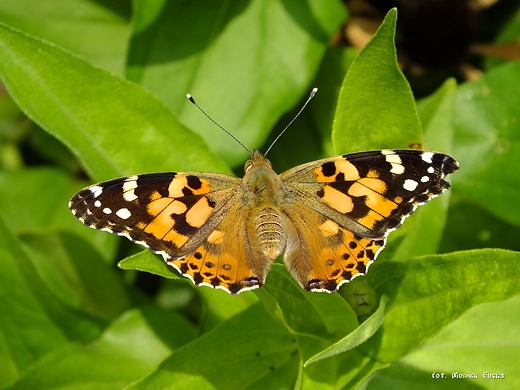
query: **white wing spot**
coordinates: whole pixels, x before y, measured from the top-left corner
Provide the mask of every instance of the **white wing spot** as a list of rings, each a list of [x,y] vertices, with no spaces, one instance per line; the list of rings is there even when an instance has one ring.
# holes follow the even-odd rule
[[[138,197],[136,196],[134,191],[137,186],[137,176],[131,176],[126,179],[123,185],[123,197],[125,201],[131,202],[137,199]]]
[[[107,214],[107,215],[112,213],[112,210],[109,208],[105,208],[101,211],[103,211],[103,213]]]
[[[101,186],[96,185],[89,188],[89,189],[91,192],[93,197],[96,198],[103,192],[103,190]]]
[[[422,178],[421,176],[421,182],[425,183],[429,181],[431,179],[427,176],[423,176]]]
[[[395,154],[390,154],[382,153],[386,155],[385,156],[386,161],[392,164],[402,164],[402,161],[399,155]]]
[[[94,203],[94,206],[98,208],[101,206],[101,202],[98,200],[97,199]]]
[[[131,212],[126,208],[120,208],[116,213],[116,215],[122,219],[126,220],[126,219],[130,218],[131,214]]]
[[[431,166],[427,169],[427,171],[428,173],[433,174],[435,172],[435,168]]]
[[[432,164],[432,160],[434,153],[432,152],[423,152],[421,155],[421,159],[426,162],[430,164]]]
[[[403,165],[395,164],[391,164],[392,167],[390,171],[391,173],[399,175],[403,174],[405,171],[405,169]]]
[[[382,150],[382,154],[385,155],[385,158],[387,162],[391,164],[391,168],[390,172],[394,174],[400,175],[404,173],[405,169],[402,163],[400,156],[393,151],[391,150]]]
[[[417,188],[418,184],[418,182],[414,180],[408,179],[404,181],[403,188],[408,191],[412,192],[413,191]]]

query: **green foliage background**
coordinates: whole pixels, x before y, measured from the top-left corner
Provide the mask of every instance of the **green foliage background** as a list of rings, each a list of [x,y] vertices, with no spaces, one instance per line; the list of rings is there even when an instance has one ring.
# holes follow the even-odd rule
[[[358,56],[350,49],[327,46],[328,39],[348,16],[337,0],[268,0],[201,2],[134,0],[132,7],[124,0],[48,2],[4,0],[0,7],[0,76],[6,88],[0,102],[0,387],[14,389],[300,388],[304,389],[361,388],[373,389],[412,388],[510,389],[520,386],[520,298],[519,226],[520,144],[520,64],[514,62],[491,66],[480,80],[459,85],[448,79],[435,93],[417,103],[397,65],[394,40],[397,11],[390,11],[375,37]],[[302,292],[281,264],[274,264],[264,288],[236,296],[207,288],[195,288],[153,255],[111,235],[85,228],[67,211],[68,198],[88,183],[130,174],[173,170],[239,172],[247,154],[184,99],[189,91],[206,110],[251,149],[269,143],[314,85],[321,91],[269,156],[277,171],[324,156],[376,148],[408,148],[412,143],[454,155],[462,167],[452,178],[452,190],[422,207],[391,238],[368,274],[343,287],[337,295]],[[504,379],[482,379],[483,372],[504,374]],[[475,374],[479,377],[451,379],[452,373]],[[448,379],[432,379],[434,373],[444,373]]]

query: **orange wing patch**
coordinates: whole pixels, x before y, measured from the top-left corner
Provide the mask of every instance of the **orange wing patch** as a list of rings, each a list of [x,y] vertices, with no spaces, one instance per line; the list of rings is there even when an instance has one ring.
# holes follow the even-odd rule
[[[365,238],[357,237],[351,232],[340,227],[337,234],[333,238],[338,239],[343,238],[342,244],[335,247],[323,248],[319,255],[312,270],[307,277],[308,279],[306,288],[315,291],[335,291],[344,283],[349,281],[358,276],[366,274],[370,265],[385,244],[385,240],[373,240]]]
[[[385,244],[385,239],[371,239],[358,236],[349,230],[311,209],[306,207],[289,210],[288,215],[292,223],[290,231],[296,237],[288,238],[288,243],[293,243],[287,247],[284,261],[302,287],[308,290],[332,292],[337,290],[340,285],[366,273],[368,268]],[[316,230],[304,229],[306,223],[317,226]]]
[[[195,251],[182,258],[176,259],[169,258],[166,261],[184,275],[188,277],[197,285],[203,285],[225,290],[234,294],[244,291],[260,287],[264,284],[267,273],[272,261],[260,251],[252,249],[246,233],[246,225],[242,223],[240,209],[236,208],[228,214]]]

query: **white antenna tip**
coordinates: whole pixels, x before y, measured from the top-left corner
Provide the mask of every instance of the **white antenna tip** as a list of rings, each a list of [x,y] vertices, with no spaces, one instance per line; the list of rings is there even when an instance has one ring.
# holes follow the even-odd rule
[[[311,93],[310,98],[314,97],[314,96],[318,90],[319,89],[315,87],[315,88],[312,89]]]
[[[193,98],[191,94],[187,93],[186,96],[190,101],[191,102],[194,104],[195,104],[195,100]]]

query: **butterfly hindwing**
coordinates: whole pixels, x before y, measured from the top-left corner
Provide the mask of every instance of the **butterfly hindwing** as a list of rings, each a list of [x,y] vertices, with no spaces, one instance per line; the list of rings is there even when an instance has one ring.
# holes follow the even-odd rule
[[[197,285],[204,285],[225,290],[234,294],[262,286],[264,284],[271,261],[267,256],[252,245],[245,221],[247,214],[239,204],[232,208],[215,228],[208,235],[194,252],[180,259],[170,259],[166,261],[180,272],[191,279]]]
[[[368,268],[385,244],[385,239],[372,239],[358,236],[308,206],[302,205],[297,208],[290,208],[285,210],[293,226],[294,233],[290,234],[288,240],[284,261],[293,276],[303,288],[313,291],[319,291],[334,292],[344,283],[367,272]],[[315,229],[305,229],[306,225],[313,225]]]

